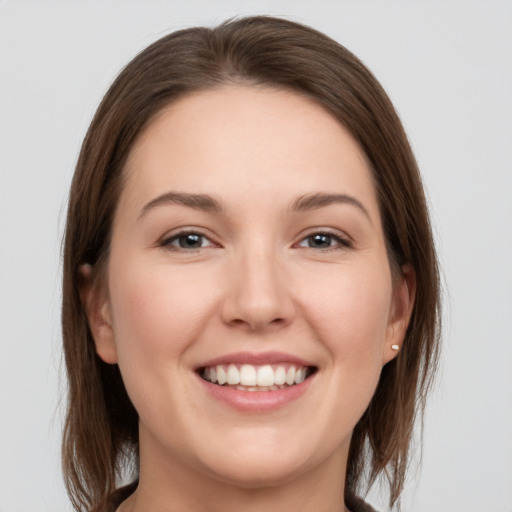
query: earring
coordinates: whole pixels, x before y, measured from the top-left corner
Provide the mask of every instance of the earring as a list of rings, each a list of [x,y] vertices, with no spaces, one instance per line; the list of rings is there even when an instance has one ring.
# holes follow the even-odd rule
[[[397,351],[399,350],[399,345],[395,345],[397,344],[391,346],[392,350]]]

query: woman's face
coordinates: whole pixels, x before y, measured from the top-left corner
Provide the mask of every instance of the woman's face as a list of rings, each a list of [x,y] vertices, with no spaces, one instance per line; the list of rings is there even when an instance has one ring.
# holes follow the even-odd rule
[[[250,487],[286,481],[309,472],[345,467],[351,432],[372,398],[383,365],[393,357],[392,345],[401,343],[412,304],[413,275],[393,286],[376,195],[365,156],[346,129],[317,104],[293,92],[252,87],[230,86],[190,95],[165,109],[147,127],[135,144],[126,167],[126,179],[114,219],[106,291],[100,295],[88,294],[89,316],[99,355],[108,363],[118,363],[130,397],[140,417],[141,472],[146,467],[180,471]]]

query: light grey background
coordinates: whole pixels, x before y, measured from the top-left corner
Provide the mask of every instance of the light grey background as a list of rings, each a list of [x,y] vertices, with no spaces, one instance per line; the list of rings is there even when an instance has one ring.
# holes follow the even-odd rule
[[[408,481],[404,503],[404,512],[512,512],[512,1],[341,1],[130,1],[0,1],[0,512],[70,512],[60,475],[59,452],[64,382],[61,359],[59,315],[60,301],[60,249],[67,191],[81,142],[96,105],[119,69],[147,44],[174,29],[199,24],[214,24],[236,14],[257,13],[284,15],[324,31],[348,47],[370,67],[385,86],[400,113],[418,157],[430,199],[447,290],[442,372],[426,416],[423,465]],[[387,510],[377,490],[370,500],[382,510]]]

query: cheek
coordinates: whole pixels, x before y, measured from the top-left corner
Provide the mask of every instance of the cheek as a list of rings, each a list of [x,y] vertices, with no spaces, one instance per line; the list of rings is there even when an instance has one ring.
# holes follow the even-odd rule
[[[112,318],[119,366],[127,392],[143,423],[151,424],[159,417],[166,417],[162,412],[162,396],[170,411],[182,409],[181,398],[186,390],[179,387],[190,370],[186,365],[188,349],[199,339],[214,310],[211,287],[198,286],[197,273],[193,281],[191,272],[172,272],[164,265],[122,260],[115,261],[112,256],[111,273],[109,277]]]
[[[386,266],[378,264],[346,265],[331,269],[325,273],[317,273],[314,280],[303,280],[304,288],[300,290],[300,296],[304,298],[301,304],[302,310],[307,317],[307,324],[316,340],[328,353],[324,360],[324,373],[327,382],[323,391],[323,400],[318,404],[317,417],[322,418],[326,429],[333,433],[332,442],[336,443],[341,438],[348,436],[368,406],[375,392],[382,369],[382,352],[386,337],[392,291],[390,274]]]
[[[208,288],[198,287],[197,275],[192,280],[190,273],[171,271],[160,265],[139,265],[127,263],[129,273],[121,263],[111,267],[116,269],[111,276],[110,282],[113,323],[120,365],[134,359],[140,362],[152,360],[165,361],[171,364],[178,362],[177,356],[185,350],[198,336],[212,309],[213,298],[208,295]]]
[[[383,345],[386,339],[392,292],[389,270],[381,265],[370,265],[359,267],[346,267],[330,273],[321,279],[317,275],[314,283],[309,283],[308,292],[300,294],[308,299],[303,309],[309,312],[309,323],[313,325],[318,336],[330,351],[334,360],[353,363],[352,365],[344,364],[347,371],[354,367],[364,367],[364,363],[370,359],[376,361],[380,370]],[[323,282],[324,286],[318,286]]]

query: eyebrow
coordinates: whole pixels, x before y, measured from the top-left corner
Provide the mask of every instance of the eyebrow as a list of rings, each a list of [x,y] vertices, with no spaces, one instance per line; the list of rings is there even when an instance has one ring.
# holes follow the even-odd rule
[[[153,199],[142,208],[139,218],[146,214],[149,211],[157,207],[172,204],[176,204],[181,205],[198,210],[209,212],[219,213],[223,211],[221,203],[210,195],[204,194],[197,194],[174,192],[167,192]]]
[[[169,204],[176,204],[202,211],[217,213],[221,213],[224,209],[218,200],[207,194],[201,194],[183,193],[171,191],[163,194],[153,199],[142,208],[139,218],[146,214],[149,211],[157,207]],[[354,206],[364,213],[368,220],[372,223],[371,217],[366,209],[361,202],[352,196],[344,194],[315,193],[301,196],[291,203],[289,210],[293,212],[303,212],[328,206],[332,204],[346,204]]]
[[[302,212],[317,209],[328,206],[332,204],[347,204],[355,207],[362,211],[372,224],[372,220],[368,212],[361,202],[354,197],[346,194],[313,193],[315,194],[310,194],[301,196],[291,203],[290,210],[294,212]]]

